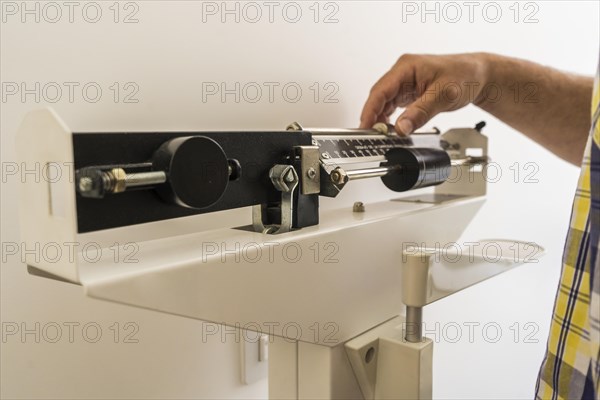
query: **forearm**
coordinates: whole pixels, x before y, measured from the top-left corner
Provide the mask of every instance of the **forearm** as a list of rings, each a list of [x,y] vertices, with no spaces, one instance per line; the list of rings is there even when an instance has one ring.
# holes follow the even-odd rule
[[[591,124],[590,107],[593,88],[593,79],[563,72],[527,61],[490,54],[482,54],[487,68],[485,75],[487,89],[482,90],[475,104],[521,132],[562,158],[576,165],[580,165]]]

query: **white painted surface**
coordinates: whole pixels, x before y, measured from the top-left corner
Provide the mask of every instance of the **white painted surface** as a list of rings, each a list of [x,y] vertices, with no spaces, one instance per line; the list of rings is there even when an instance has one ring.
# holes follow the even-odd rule
[[[337,2],[337,24],[313,23],[312,2],[302,2],[303,18],[296,24],[286,22],[278,12],[270,24],[265,13],[260,22],[221,23],[218,16],[202,17],[202,3],[148,1],[136,3],[138,24],[113,23],[112,2],[99,3],[104,13],[99,23],[87,23],[82,17],[83,3],[74,11],[74,23],[68,23],[68,8],[62,7],[63,18],[55,23],[46,22],[56,14],[41,16],[39,23],[3,12],[0,43],[2,94],[24,81],[29,87],[57,82],[64,92],[53,106],[73,130],[280,129],[295,119],[307,126],[354,126],[371,84],[404,52],[447,53],[471,51],[487,51],[527,58],[573,72],[592,74],[598,64],[598,2],[538,1],[537,23],[514,23],[511,2],[497,2],[504,13],[499,23],[491,24],[476,11],[474,23],[468,23],[465,7],[463,19],[458,23],[436,22],[431,14],[423,24],[418,15],[402,20],[402,3],[357,1]],[[1,317],[5,330],[25,322],[30,329],[37,322],[48,327],[44,338],[9,336],[1,343],[1,396],[11,398],[264,398],[268,389],[265,381],[245,387],[240,383],[239,350],[235,334],[206,336],[207,325],[200,322],[85,298],[79,287],[28,276],[19,255],[7,255],[5,246],[19,242],[16,183],[19,177],[2,175],[2,222]],[[481,111],[470,108],[437,117],[432,124],[444,129],[486,120],[492,158],[502,166],[503,178],[489,186],[488,200],[463,237],[467,240],[480,237],[505,237],[537,241],[549,251],[539,264],[525,266],[428,307],[424,315],[430,329],[439,321],[441,331],[434,346],[434,398],[530,398],[545,345],[577,171]],[[256,82],[265,89],[264,82],[298,83],[304,92],[300,102],[286,102],[278,91],[270,104],[265,90],[259,102],[235,101],[230,94],[222,104],[217,95],[202,103],[202,82],[227,82],[229,86]],[[55,95],[51,84],[36,103],[35,95],[2,97],[1,140],[3,173],[16,161],[14,146],[16,129],[26,112],[47,104]],[[377,181],[359,182],[334,201],[323,201],[324,208],[383,198],[390,195]],[[190,230],[196,222],[204,227],[232,226],[249,217],[249,211],[241,210],[199,218],[183,224]],[[81,336],[81,326],[95,321],[104,333],[98,343],[89,343]],[[103,89],[102,97],[96,104],[83,99],[80,88],[93,81]],[[484,337],[481,329],[485,323],[497,323],[503,334],[497,343]],[[538,183],[523,183],[526,162],[536,162]],[[337,103],[323,103],[327,82],[338,84]],[[138,104],[123,103],[123,96],[133,89],[127,83],[136,83]],[[62,339],[50,344],[52,321],[62,326]],[[68,341],[68,322],[77,322],[73,344]],[[136,343],[124,343],[126,335],[137,326]],[[78,82],[72,103],[65,82]],[[119,21],[136,9],[121,4]],[[514,172],[508,167],[520,162],[520,179],[514,184]],[[455,324],[462,327],[462,339],[453,344]],[[317,81],[321,89],[317,104],[310,88]],[[536,328],[535,343],[525,343],[524,335]],[[473,343],[468,343],[469,323],[475,321]],[[119,102],[114,102],[113,82],[119,82]],[[321,4],[319,21],[333,9]],[[513,335],[518,321],[520,336],[515,344]],[[521,8],[520,21],[531,11]],[[114,328],[121,333],[114,344]]]

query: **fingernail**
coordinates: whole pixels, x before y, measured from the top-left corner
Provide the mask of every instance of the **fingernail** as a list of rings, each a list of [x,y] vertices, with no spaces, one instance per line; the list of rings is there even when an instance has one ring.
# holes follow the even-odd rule
[[[412,122],[408,119],[403,119],[398,122],[396,126],[397,126],[399,133],[401,133],[405,135],[409,135],[413,130],[413,126]]]

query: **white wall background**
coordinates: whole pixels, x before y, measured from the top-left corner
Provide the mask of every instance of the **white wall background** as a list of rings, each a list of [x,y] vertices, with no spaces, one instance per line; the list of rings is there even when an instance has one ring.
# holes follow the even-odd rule
[[[298,23],[286,22],[281,11],[287,3],[277,2],[271,24],[267,7],[261,1],[262,18],[253,24],[254,10],[247,8],[237,24],[231,14],[223,24],[219,15],[204,15],[202,2],[139,1],[117,4],[120,13],[115,24],[114,2],[97,2],[103,14],[96,24],[84,20],[94,18],[94,7],[83,10],[85,3],[76,2],[71,23],[66,5],[57,3],[63,17],[53,24],[56,8],[32,2],[2,2],[1,55],[2,101],[1,105],[2,183],[2,219],[1,318],[4,329],[13,322],[33,328],[35,323],[97,322],[104,330],[100,342],[87,343],[76,329],[73,344],[64,337],[57,343],[35,342],[35,335],[5,337],[1,345],[1,397],[12,398],[263,398],[268,394],[265,380],[246,387],[239,382],[239,346],[232,340],[222,343],[217,337],[201,342],[201,322],[88,299],[79,287],[29,276],[18,255],[4,255],[5,244],[20,241],[17,214],[16,176],[5,176],[6,168],[16,160],[14,148],[15,131],[26,112],[48,104],[56,95],[50,88],[37,102],[34,95],[9,95],[10,83],[25,83],[28,88],[55,82],[64,89],[61,98],[52,105],[74,131],[129,130],[281,129],[294,119],[308,126],[355,126],[370,86],[403,53],[443,53],[487,51],[526,58],[576,73],[592,75],[598,62],[599,2],[556,1],[521,3],[495,2],[503,14],[495,24],[487,21],[495,18],[494,7],[483,13],[484,2],[477,4],[470,23],[467,6],[457,1],[463,17],[454,24],[455,12],[439,2],[440,20],[434,15],[403,15],[403,2],[349,1],[316,4],[320,12],[316,24],[313,2],[297,2],[303,13]],[[548,255],[537,264],[530,264],[433,305],[426,310],[427,327],[452,322],[462,326],[462,339],[452,344],[453,330],[439,336],[434,359],[434,397],[439,398],[531,398],[547,335],[562,249],[578,171],[476,108],[472,107],[440,116],[430,124],[445,129],[487,120],[492,156],[503,168],[502,179],[489,186],[489,200],[463,237],[468,239],[504,237],[536,241],[547,247]],[[230,94],[223,104],[216,95],[203,102],[202,82],[280,83],[271,103],[265,88],[262,99],[252,104],[242,97],[238,104]],[[368,182],[355,185],[336,202],[324,201],[324,208],[391,195],[379,184]],[[115,343],[110,325],[132,321],[138,325],[137,344]],[[299,102],[286,101],[279,88],[292,81],[304,90]],[[82,97],[81,86],[95,81],[103,90],[101,99],[94,103]],[[199,221],[215,226],[248,214],[246,210],[204,218]],[[503,332],[497,343],[486,340],[480,328],[487,322],[496,322]],[[329,81],[338,86],[337,103],[324,103],[323,85]],[[538,183],[524,183],[523,163],[536,162]],[[124,103],[125,83],[137,84],[136,103]],[[478,322],[471,344],[468,339],[467,322]],[[317,81],[322,88],[316,103],[310,87]],[[122,89],[116,103],[110,88],[116,81]],[[516,183],[510,166],[520,162],[521,174]],[[79,83],[70,102],[66,82]],[[39,7],[40,20],[21,11]],[[137,23],[123,23],[125,16],[134,10]],[[323,23],[324,17],[335,10],[335,23]],[[533,11],[538,22],[524,23],[525,17]],[[535,343],[526,343],[524,334],[531,333]],[[517,322],[520,338],[513,340]],[[293,7],[285,17],[294,19]],[[426,5],[414,2],[421,12]]]

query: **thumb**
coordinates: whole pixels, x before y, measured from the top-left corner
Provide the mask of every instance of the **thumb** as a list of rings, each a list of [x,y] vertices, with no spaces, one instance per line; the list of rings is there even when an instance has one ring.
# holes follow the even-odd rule
[[[407,135],[420,128],[436,115],[445,110],[444,105],[435,94],[429,93],[425,93],[408,106],[398,118],[395,124],[396,131],[401,134]]]

